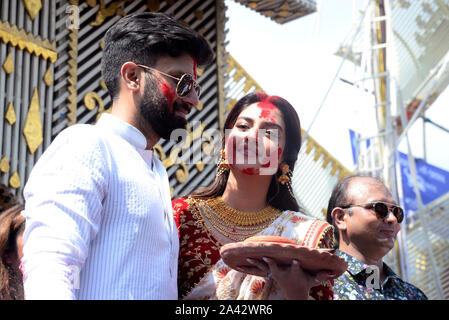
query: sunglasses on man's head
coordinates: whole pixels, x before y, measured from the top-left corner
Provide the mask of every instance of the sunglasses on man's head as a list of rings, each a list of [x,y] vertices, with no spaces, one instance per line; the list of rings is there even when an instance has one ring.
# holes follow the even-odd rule
[[[201,88],[199,84],[193,79],[192,75],[188,74],[183,74],[180,79],[171,75],[158,70],[154,68],[143,65],[137,64],[137,66],[138,66],[145,69],[152,70],[159,72],[161,74],[171,78],[177,81],[178,81],[176,87],[176,94],[180,97],[184,97],[188,95],[193,88],[196,92],[198,97],[199,97],[201,92]]]
[[[358,205],[349,205],[340,207],[340,208],[345,209],[347,209],[353,207],[361,207],[367,209],[372,209],[376,213],[377,217],[381,219],[385,219],[389,214],[390,209],[391,211],[396,218],[398,223],[402,223],[404,216],[404,212],[402,208],[391,204],[390,208],[386,203],[382,202],[373,202],[371,203],[364,204]]]

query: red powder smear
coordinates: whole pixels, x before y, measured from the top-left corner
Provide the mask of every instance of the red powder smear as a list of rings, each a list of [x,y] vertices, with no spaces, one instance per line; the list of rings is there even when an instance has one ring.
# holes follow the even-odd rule
[[[193,61],[193,73],[194,79],[196,82],[197,78],[197,62],[195,58]]]
[[[269,168],[271,166],[271,162],[269,160],[268,162],[260,167],[265,168]]]
[[[277,123],[271,113],[272,113],[273,110],[276,110],[276,106],[275,106],[270,102],[266,100],[262,101],[261,100],[258,104],[258,107],[262,109],[262,111],[259,117],[259,118],[267,120],[274,123]]]
[[[249,175],[256,175],[260,172],[254,168],[245,168],[247,169],[243,169],[242,172],[243,173]]]
[[[264,168],[268,168],[271,167],[271,161],[268,161],[268,162],[260,167]],[[282,148],[278,148],[277,153],[278,151],[278,161],[279,161],[283,150]]]
[[[279,147],[278,150],[278,160],[280,160],[283,150],[283,149]]]
[[[274,110],[276,109],[276,106],[269,101],[268,100],[264,100],[259,102],[258,101],[258,106],[263,109]]]
[[[176,97],[176,93],[174,89],[166,82],[165,81],[161,81],[159,84],[159,86],[163,93],[166,98],[167,98],[169,106],[171,106],[173,103]]]

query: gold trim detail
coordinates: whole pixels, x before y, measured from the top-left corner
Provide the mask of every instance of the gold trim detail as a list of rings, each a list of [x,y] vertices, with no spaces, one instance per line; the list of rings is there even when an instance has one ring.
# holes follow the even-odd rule
[[[36,151],[43,141],[43,132],[39,103],[38,93],[37,88],[35,88],[33,94],[26,120],[23,132],[30,152],[32,155]]]
[[[42,1],[40,0],[23,0],[24,5],[27,12],[30,17],[31,20],[34,20],[35,17],[39,12],[42,8]]]
[[[12,175],[9,180],[9,183],[11,187],[17,189],[19,188],[21,184],[19,175],[18,174],[16,170]]]
[[[202,172],[204,170],[205,164],[203,161],[198,161],[200,162],[196,163],[196,167],[199,172]]]
[[[95,92],[91,91],[86,94],[83,99],[85,108],[89,110],[93,110],[97,104],[98,106],[98,113],[95,122],[97,122],[100,118],[103,113],[111,113],[112,109],[112,108],[105,110],[104,106],[104,102],[103,102],[101,97]],[[101,86],[101,81],[105,82],[101,79],[99,83]]]
[[[201,21],[203,19],[204,15],[204,14],[203,10],[196,10],[194,13],[195,16],[198,21]]]
[[[159,10],[160,6],[160,1],[158,0],[147,0],[147,8],[152,12],[157,12]]]
[[[14,65],[11,52],[7,55],[7,57],[3,65],[3,68],[7,75],[13,72],[14,70]]]
[[[4,22],[0,22],[0,37],[5,44],[10,43],[11,45],[19,47],[22,50],[26,49],[30,54],[35,54],[36,56],[40,56],[45,59],[49,59],[53,64],[57,59],[56,41],[52,41],[51,45],[48,39],[42,40],[39,36],[35,37],[30,33],[27,34],[23,29],[19,30],[16,25],[11,27],[8,21]]]
[[[103,24],[106,18],[111,17],[116,15],[125,16],[126,14],[122,8],[120,8],[120,5],[124,2],[129,2],[133,0],[127,0],[115,1],[106,6],[104,0],[100,0],[99,10],[98,10],[95,21],[90,24],[92,26],[99,26]],[[92,7],[96,6],[96,1],[91,1],[87,4]]]
[[[181,168],[176,170],[175,174],[177,181],[181,184],[185,183],[187,180],[189,176],[189,171],[187,167],[184,162],[180,162],[179,164]]]
[[[205,201],[218,217],[227,222],[232,226],[234,225],[239,226],[253,226],[258,225],[263,223],[272,222],[274,218],[281,214],[281,211],[272,207],[268,205],[262,209],[255,212],[251,212],[241,211],[233,208],[226,204],[220,196],[215,198],[210,198]]]
[[[7,111],[5,115],[5,118],[11,126],[16,122],[16,115],[14,107],[11,101],[8,106]]]
[[[88,92],[84,97],[84,103],[85,107],[89,110],[93,110],[95,108],[96,102],[97,102],[99,106],[99,111],[101,108],[103,112],[104,108],[104,105],[102,100],[100,96],[95,92]]]
[[[44,82],[47,86],[51,86],[52,85],[54,80],[53,77],[51,69],[51,67],[49,66],[43,78]]]
[[[1,160],[0,163],[0,170],[1,172],[6,173],[10,171],[10,165],[8,160],[5,155]]]
[[[107,91],[107,87],[104,80],[102,78],[99,82],[99,84],[102,90]]]

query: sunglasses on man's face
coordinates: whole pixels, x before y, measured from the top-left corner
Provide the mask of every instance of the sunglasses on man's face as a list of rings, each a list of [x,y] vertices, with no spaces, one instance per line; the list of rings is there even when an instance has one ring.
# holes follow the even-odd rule
[[[389,211],[391,211],[396,218],[398,223],[402,223],[404,216],[404,212],[402,208],[391,204],[390,208],[386,203],[382,202],[373,202],[371,203],[364,204],[358,205],[351,205],[343,206],[340,208],[345,209],[353,207],[362,207],[362,208],[374,210],[378,218],[383,219],[384,219],[389,216]]]
[[[137,66],[141,67],[142,68],[159,72],[161,74],[171,78],[177,81],[178,81],[176,87],[176,94],[180,97],[184,97],[188,95],[193,88],[196,92],[197,96],[199,97],[201,92],[201,88],[199,84],[193,79],[192,75],[188,74],[183,74],[180,79],[171,75],[158,70],[154,68],[143,65],[138,64]]]

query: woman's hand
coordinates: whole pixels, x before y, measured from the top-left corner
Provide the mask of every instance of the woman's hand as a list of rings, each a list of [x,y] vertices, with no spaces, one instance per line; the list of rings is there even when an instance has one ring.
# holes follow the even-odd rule
[[[288,267],[282,267],[278,266],[275,260],[264,257],[263,259],[265,263],[261,261],[253,259],[247,259],[247,261],[253,265],[259,270],[258,275],[270,277],[276,281],[283,292],[284,296],[287,300],[307,300],[309,297],[309,292],[312,287],[316,286],[325,281],[334,278],[334,275],[330,274],[327,272],[323,271],[313,275],[301,268],[299,261],[293,260],[292,264]],[[253,275],[255,273],[253,269],[252,271]],[[239,270],[243,272],[245,270]]]

